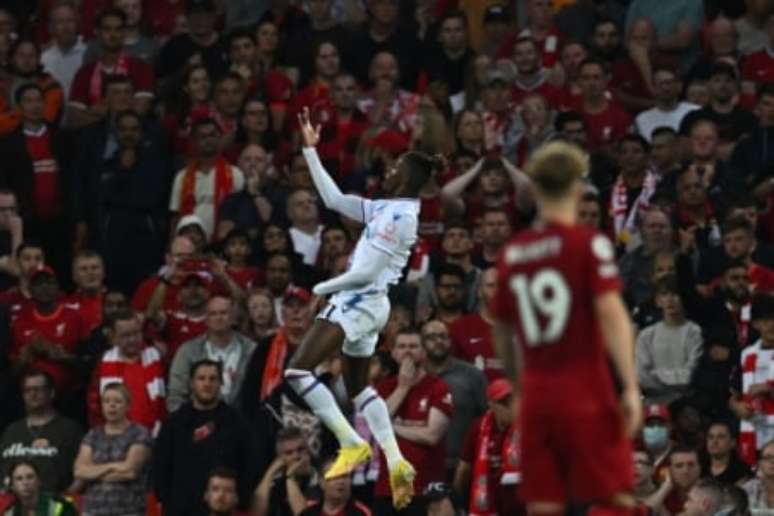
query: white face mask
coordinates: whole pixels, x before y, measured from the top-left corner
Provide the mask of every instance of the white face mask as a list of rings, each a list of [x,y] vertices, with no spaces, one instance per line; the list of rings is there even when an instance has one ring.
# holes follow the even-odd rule
[[[645,446],[648,450],[657,450],[665,448],[668,443],[668,427],[659,425],[657,426],[647,426],[643,428],[642,435]]]

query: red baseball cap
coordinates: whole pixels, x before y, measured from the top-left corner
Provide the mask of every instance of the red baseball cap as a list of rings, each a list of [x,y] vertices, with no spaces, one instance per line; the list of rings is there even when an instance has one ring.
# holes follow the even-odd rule
[[[512,394],[513,390],[510,382],[503,378],[495,380],[487,387],[487,398],[491,401],[500,401]]]
[[[43,266],[32,270],[29,274],[29,280],[31,281],[38,276],[44,274],[56,278],[56,274],[54,270],[49,266]]]
[[[299,287],[291,286],[287,288],[283,297],[283,304],[294,298],[301,300],[304,304],[308,304],[311,300],[312,296],[308,290]]]
[[[647,405],[645,409],[644,419],[647,420],[653,418],[658,418],[663,420],[666,422],[670,422],[671,419],[669,411],[666,405],[660,404],[654,404],[650,405]]]

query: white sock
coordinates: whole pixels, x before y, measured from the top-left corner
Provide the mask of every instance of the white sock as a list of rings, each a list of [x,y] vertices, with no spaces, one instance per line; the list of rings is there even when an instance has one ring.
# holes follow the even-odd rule
[[[392,469],[397,462],[403,458],[397,442],[386,403],[373,388],[369,386],[356,396],[354,400],[356,408],[362,413],[367,423],[369,428],[385,454],[389,470]]]
[[[307,403],[314,413],[337,438],[342,447],[351,447],[362,444],[365,442],[356,432],[341,411],[329,389],[323,384],[309,371],[293,369],[287,369],[284,374],[285,378],[296,393]]]

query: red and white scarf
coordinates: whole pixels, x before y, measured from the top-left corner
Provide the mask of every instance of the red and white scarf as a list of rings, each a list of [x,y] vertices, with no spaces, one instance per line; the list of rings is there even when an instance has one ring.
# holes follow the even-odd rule
[[[494,446],[494,433],[496,424],[493,411],[489,410],[481,420],[480,425],[475,461],[473,466],[469,512],[470,516],[498,516],[494,503],[494,486],[490,486],[490,454],[489,449]],[[515,424],[511,424],[506,431],[501,450],[501,468],[500,485],[512,485],[520,482],[521,474],[519,468],[519,435]]]
[[[105,74],[124,76],[129,76],[129,56],[123,52],[120,52],[112,69],[106,67],[98,60],[96,62],[90,78],[89,91],[89,98],[91,105],[101,101],[103,97],[102,87]]]
[[[632,237],[637,234],[637,225],[639,214],[649,209],[649,200],[655,192],[658,182],[658,176],[648,169],[642,184],[642,189],[633,206],[629,206],[627,187],[621,174],[619,175],[613,187],[610,203],[610,212],[613,219],[614,230],[617,243],[628,245],[637,245]]]
[[[751,386],[763,384],[774,385],[774,348],[764,348],[761,340],[743,350],[741,357],[742,375],[742,402],[754,411],[750,420],[740,420],[739,452],[740,458],[750,465],[755,465],[757,461],[757,449],[774,437],[774,399],[770,398],[753,397],[750,392]]]
[[[149,428],[156,435],[166,414],[165,396],[164,368],[159,351],[153,345],[143,349],[140,356],[140,360],[145,387],[145,393],[131,392],[133,398],[146,394],[152,412],[148,414],[133,414],[131,403],[129,410],[129,419]],[[101,412],[99,408],[100,397],[105,387],[112,383],[124,383],[126,362],[116,347],[105,352],[96,370],[96,376],[89,397],[90,412],[93,419],[101,419]]]
[[[214,195],[212,200],[214,215],[214,223],[213,228],[217,228],[219,208],[224,199],[234,190],[234,174],[231,164],[221,156],[216,159],[214,167]],[[193,161],[186,169],[183,177],[179,204],[181,217],[193,213],[196,206],[196,174],[199,167],[197,161]],[[213,230],[213,239],[215,234]]]

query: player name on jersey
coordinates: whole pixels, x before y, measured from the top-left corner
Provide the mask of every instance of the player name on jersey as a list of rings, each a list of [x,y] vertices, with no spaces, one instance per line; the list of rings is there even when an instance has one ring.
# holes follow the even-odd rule
[[[516,244],[512,244],[507,247],[505,254],[505,260],[508,265],[513,265],[526,262],[539,260],[545,257],[560,254],[562,246],[561,237],[553,236],[526,245]]]

